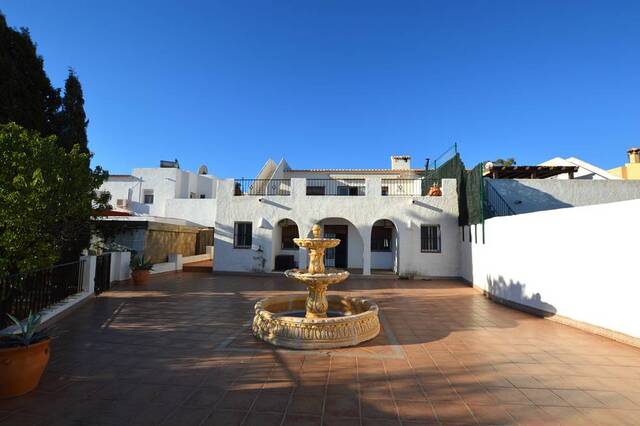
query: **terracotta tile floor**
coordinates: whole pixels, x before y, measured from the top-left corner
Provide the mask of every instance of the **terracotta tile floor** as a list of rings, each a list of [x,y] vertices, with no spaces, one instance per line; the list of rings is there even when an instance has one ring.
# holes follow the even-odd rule
[[[144,288],[120,287],[86,304],[53,326],[52,358],[38,390],[26,396],[0,402],[0,424],[28,425],[32,424],[297,425],[489,424],[640,424],[640,350],[494,304],[469,287],[454,281],[412,281],[352,278],[336,291],[375,298],[381,306],[383,333],[375,340],[355,349],[311,352],[276,350],[252,337],[249,329],[253,305],[259,297],[301,290],[298,286],[281,278],[186,273],[156,277]]]

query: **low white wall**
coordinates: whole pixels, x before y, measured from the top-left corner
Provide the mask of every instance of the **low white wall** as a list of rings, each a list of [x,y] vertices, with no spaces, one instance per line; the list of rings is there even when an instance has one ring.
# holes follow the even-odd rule
[[[634,337],[640,339],[640,322],[637,305],[640,298],[640,273],[638,251],[640,239],[640,200],[621,202],[493,218],[485,222],[484,245],[482,241],[482,226],[477,227],[478,241],[469,242],[467,227],[465,239],[461,246],[461,274],[475,285],[500,298]]]

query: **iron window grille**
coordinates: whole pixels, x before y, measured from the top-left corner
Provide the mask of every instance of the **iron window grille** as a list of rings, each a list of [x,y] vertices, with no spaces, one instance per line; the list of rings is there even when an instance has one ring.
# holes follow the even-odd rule
[[[441,238],[440,225],[421,225],[421,252],[428,253],[441,253]]]
[[[251,248],[252,244],[252,222],[234,222],[234,248],[241,249],[247,249]]]

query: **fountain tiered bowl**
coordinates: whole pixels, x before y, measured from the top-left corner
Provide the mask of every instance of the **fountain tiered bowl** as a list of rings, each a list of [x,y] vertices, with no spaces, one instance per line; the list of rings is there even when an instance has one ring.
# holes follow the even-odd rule
[[[285,271],[285,275],[306,285],[308,291],[307,295],[289,295],[268,297],[257,302],[255,306],[255,314],[252,328],[255,336],[274,345],[297,349],[323,349],[353,346],[376,337],[380,330],[378,315],[378,307],[374,302],[367,299],[333,295],[327,296],[327,290],[330,285],[337,284],[347,279],[350,272],[334,269],[325,269],[324,262],[325,249],[333,248],[340,244],[340,239],[320,238],[320,226],[316,224],[313,228],[314,238],[294,239],[295,244],[309,250],[309,269],[292,269]]]

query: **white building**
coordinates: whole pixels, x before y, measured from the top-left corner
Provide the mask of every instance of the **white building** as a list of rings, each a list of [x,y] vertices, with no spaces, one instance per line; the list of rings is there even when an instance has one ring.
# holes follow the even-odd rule
[[[409,156],[396,156],[391,158],[391,169],[292,169],[284,159],[277,164],[269,159],[255,179],[219,179],[216,193],[217,209],[215,224],[215,254],[214,269],[222,271],[271,271],[293,266],[306,267],[307,255],[293,243],[293,237],[310,235],[312,226],[316,223],[322,225],[324,236],[341,238],[342,242],[337,248],[328,251],[326,258],[327,266],[353,269],[367,275],[380,270],[392,271],[402,275],[447,276],[459,276],[460,231],[458,225],[458,203],[455,179],[442,180],[442,196],[426,196],[423,179],[424,169],[412,169]]]
[[[163,162],[165,167],[152,168],[135,168],[130,175],[111,175],[108,180],[98,189],[102,192],[108,191],[111,195],[111,203],[115,211],[127,212],[136,216],[144,216],[185,220],[196,226],[213,227],[216,214],[216,193],[217,177],[208,174],[206,167],[202,166],[197,174],[179,169],[176,162]],[[167,164],[175,167],[166,167]]]
[[[601,180],[620,180],[621,178],[612,174],[607,171],[587,162],[574,157],[565,158],[555,157],[540,164],[540,166],[574,166],[578,167],[578,171],[574,173],[573,178],[576,179]],[[570,178],[568,174],[560,174],[549,179],[568,179]]]

